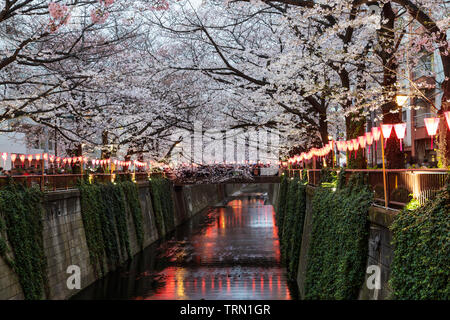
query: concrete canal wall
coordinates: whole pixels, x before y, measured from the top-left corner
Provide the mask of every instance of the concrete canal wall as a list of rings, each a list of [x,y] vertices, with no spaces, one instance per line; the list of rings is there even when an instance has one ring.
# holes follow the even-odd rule
[[[67,279],[71,274],[66,273],[68,266],[75,265],[80,267],[81,275],[81,289],[85,288],[98,279],[90,262],[89,254],[82,217],[79,191],[75,189],[48,193],[45,196],[45,215],[43,219],[43,235],[45,252],[48,266],[47,271],[49,290],[48,299],[66,299],[80,291],[78,290],[68,290],[67,285]],[[176,186],[172,188],[172,194],[174,201],[175,227],[181,224],[207,207],[218,203],[224,200],[226,196],[238,190],[241,185],[232,185],[225,187],[225,185],[213,184],[215,185],[200,185]],[[143,214],[144,248],[165,235],[158,234],[155,222],[155,214],[153,209],[149,183],[140,183],[139,188],[139,198]],[[9,299],[23,299],[23,293],[17,276],[0,256],[0,300]],[[138,244],[133,219],[127,219],[131,253],[135,255],[141,250]],[[122,256],[121,261],[126,260]]]
[[[382,300],[387,299],[390,293],[388,282],[390,274],[390,266],[392,261],[393,251],[391,244],[392,234],[389,228],[395,215],[395,211],[373,206],[370,208],[368,217],[370,225],[368,247],[368,256],[366,266],[373,265],[380,267],[381,279],[381,289],[377,290],[369,290],[366,285],[366,281],[369,275],[367,274],[363,285],[360,290],[358,299],[365,300]],[[307,186],[306,193],[306,207],[299,261],[297,280],[300,300],[305,297],[305,287],[306,271],[308,260],[308,253],[312,228],[312,201],[315,191],[315,187]],[[277,211],[276,203],[278,203],[279,189],[279,184],[271,184],[269,191],[269,198]]]

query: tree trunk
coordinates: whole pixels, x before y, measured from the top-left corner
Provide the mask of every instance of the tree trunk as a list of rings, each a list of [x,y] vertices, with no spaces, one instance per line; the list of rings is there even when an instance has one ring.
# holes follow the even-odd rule
[[[395,59],[393,59],[394,37],[395,39],[394,30],[395,14],[393,11],[390,3],[386,3],[383,7],[382,12],[382,18],[386,20],[378,34],[381,46],[380,56],[383,62],[384,69],[383,80],[383,88],[387,98],[392,100],[391,93],[396,91],[395,84],[397,80],[397,76],[396,72],[398,68],[398,64]],[[387,141],[385,152],[386,165],[388,169],[404,168],[404,154],[400,150],[399,140],[396,137],[394,130],[392,130],[391,136]],[[391,113],[391,111],[396,109],[397,105],[395,101],[390,101],[382,105],[383,119],[383,124],[395,124],[401,122],[401,110],[396,113]]]
[[[351,140],[365,134],[365,125],[366,119],[358,114],[356,115],[346,116],[346,130],[347,140]],[[355,158],[355,151],[347,151],[347,168],[354,169],[367,169],[367,161],[365,155],[364,149],[358,149],[356,159]]]

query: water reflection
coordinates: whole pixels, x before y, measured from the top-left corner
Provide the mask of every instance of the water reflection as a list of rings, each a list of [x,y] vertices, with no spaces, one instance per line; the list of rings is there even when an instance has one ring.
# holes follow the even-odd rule
[[[265,199],[260,195],[246,195],[231,200],[223,207],[210,209],[205,215],[199,215],[178,229],[169,240],[150,246],[126,265],[79,293],[74,299],[291,299],[292,295],[288,287],[284,268],[280,267],[280,252],[273,207],[265,203]]]

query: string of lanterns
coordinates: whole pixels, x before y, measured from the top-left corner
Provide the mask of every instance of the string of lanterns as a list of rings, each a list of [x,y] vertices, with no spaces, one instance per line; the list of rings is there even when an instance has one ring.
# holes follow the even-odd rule
[[[397,137],[400,141],[400,151],[403,151],[403,139],[405,138],[407,125],[406,123],[398,123],[396,124],[381,124],[380,127],[372,127],[371,132],[367,132],[362,136],[346,141],[331,141],[326,145],[320,149],[316,148],[312,148],[311,150],[292,157],[287,160],[289,164],[299,163],[306,160],[309,160],[314,157],[322,158],[327,156],[333,149],[333,143],[335,143],[338,151],[349,152],[350,158],[353,150],[356,160],[358,148],[364,149],[367,147],[369,154],[371,151],[371,147],[375,141],[375,153],[377,150],[377,143],[380,139],[382,133],[384,140],[385,138],[384,148],[386,148],[386,143],[394,128],[394,130]],[[431,147],[433,150],[433,139],[437,132],[440,119],[437,117],[432,117],[430,118],[425,118],[424,123],[428,134],[431,138]],[[449,131],[450,129],[450,111],[446,111],[444,114]]]
[[[112,161],[115,166],[128,167],[132,165],[141,168],[147,167],[149,165],[145,162],[142,162],[135,160],[124,161],[107,159],[90,159],[87,157],[78,156],[70,157],[58,157],[47,153],[39,154],[19,154],[3,152],[1,154],[1,158],[3,161],[3,166],[5,166],[9,156],[14,168],[17,157],[20,161],[23,169],[27,159],[29,167],[31,164],[34,159],[38,162],[42,160],[55,166],[59,168],[60,165],[65,166],[66,164],[73,165],[77,163],[89,165],[89,161],[92,166],[101,166],[110,165]]]

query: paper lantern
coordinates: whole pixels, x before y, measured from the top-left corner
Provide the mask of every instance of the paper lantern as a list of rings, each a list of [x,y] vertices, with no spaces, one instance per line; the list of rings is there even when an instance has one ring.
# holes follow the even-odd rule
[[[55,156],[51,155],[50,155],[49,159],[51,163],[53,163],[55,159]]]
[[[19,157],[22,164],[22,168],[24,165],[25,159],[25,155],[20,155]]]
[[[33,160],[33,155],[28,155],[28,158],[27,158],[29,162],[29,166],[31,166],[32,158]]]
[[[373,127],[372,130],[372,135],[374,140],[377,141],[379,140],[381,135],[381,131],[379,127]]]
[[[365,135],[363,136],[359,136],[358,138],[359,146],[363,149],[365,148],[366,144],[366,139]]]
[[[390,136],[392,131],[393,125],[391,124],[383,124],[381,125],[381,129],[384,139],[385,137],[385,143],[384,148],[386,148],[387,140]]]
[[[353,149],[353,144],[351,140],[347,140],[349,141],[346,141],[347,148],[349,151],[353,151],[354,147]]]
[[[371,132],[366,132],[365,134],[366,140],[366,144],[368,147],[368,151],[370,154],[370,150],[372,143],[373,145],[373,136]]]
[[[46,161],[48,161],[48,153],[44,153],[43,155],[43,159]]]
[[[404,139],[406,132],[406,123],[399,123],[394,125],[394,129],[398,139],[400,140],[400,151],[402,151],[402,140]]]
[[[372,135],[374,142],[375,140],[375,153],[377,150],[377,142],[380,138],[381,134],[381,131],[379,127],[373,127],[371,133],[372,131]]]
[[[73,158],[69,157],[67,159],[68,164],[71,165],[72,161],[72,159]]]
[[[450,131],[450,111],[446,111],[445,113],[444,111],[444,116],[445,116],[448,128]]]
[[[12,167],[13,166],[14,168],[14,165],[17,155],[15,154],[11,154]]]
[[[359,147],[359,143],[357,138],[353,139],[352,140],[353,148],[355,155],[355,160],[357,156],[357,151]]]
[[[347,150],[347,145],[346,141],[342,141],[341,143],[341,147],[342,151],[346,152]]]
[[[2,156],[1,156],[4,162],[4,166],[6,166],[6,162],[7,156],[9,154],[5,153],[2,153]]]
[[[433,149],[433,136],[436,135],[440,119],[436,117],[437,118],[424,118],[424,121],[428,135],[432,136],[431,137],[431,149]]]
[[[41,156],[40,154],[36,154],[35,157],[37,161],[39,161]]]

